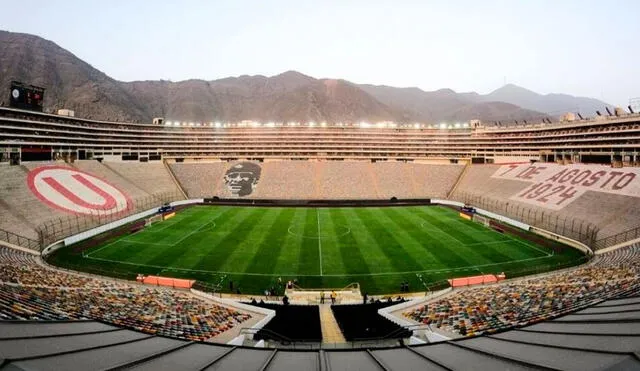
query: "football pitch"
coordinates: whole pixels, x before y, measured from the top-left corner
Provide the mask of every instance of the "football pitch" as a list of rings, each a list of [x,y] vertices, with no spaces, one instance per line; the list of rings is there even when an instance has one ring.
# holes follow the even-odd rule
[[[497,232],[483,225],[461,218],[455,210],[440,206],[329,208],[213,206],[193,206],[177,212],[175,217],[152,225],[134,234],[126,234],[74,255],[68,247],[66,252],[54,257],[54,264],[69,266],[64,260],[75,265],[71,268],[108,274],[113,271],[133,275],[140,273],[194,279],[214,285],[219,284],[223,292],[229,291],[229,281],[244,294],[259,294],[276,285],[280,277],[283,282],[296,279],[303,288],[340,288],[357,281],[363,292],[373,294],[398,293],[402,282],[407,280],[411,291],[425,291],[425,286],[448,278],[504,272],[509,276],[553,269],[562,264],[571,264],[583,256],[578,251],[566,247],[553,250],[516,235]]]

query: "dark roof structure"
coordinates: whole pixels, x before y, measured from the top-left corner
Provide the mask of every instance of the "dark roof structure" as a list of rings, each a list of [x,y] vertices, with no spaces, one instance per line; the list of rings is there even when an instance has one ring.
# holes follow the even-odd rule
[[[103,370],[126,369],[149,370],[417,370],[439,370],[550,369],[575,370],[640,369],[640,296],[605,301],[569,315],[530,326],[496,334],[426,345],[392,348],[301,350],[265,349],[192,342],[145,334],[93,321],[0,321],[0,370]]]

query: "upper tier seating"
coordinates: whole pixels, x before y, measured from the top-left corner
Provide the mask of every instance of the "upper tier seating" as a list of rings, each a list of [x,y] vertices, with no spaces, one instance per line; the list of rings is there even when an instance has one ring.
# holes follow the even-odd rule
[[[203,301],[187,293],[166,289],[152,288],[131,284],[116,282],[58,271],[39,265],[37,258],[30,254],[0,246],[0,320],[41,320],[94,319],[135,329],[143,332],[200,341],[204,341],[240,324],[250,318],[249,314]]]

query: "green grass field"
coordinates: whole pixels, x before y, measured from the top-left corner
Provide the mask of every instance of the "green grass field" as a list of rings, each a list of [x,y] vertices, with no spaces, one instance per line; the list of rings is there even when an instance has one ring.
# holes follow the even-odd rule
[[[341,288],[353,282],[360,283],[362,290],[371,294],[398,293],[401,281],[409,281],[411,291],[425,291],[424,285],[454,277],[503,272],[507,275],[553,269],[560,264],[573,264],[583,255],[568,247],[556,252],[513,235],[499,233],[480,224],[462,219],[455,210],[440,206],[406,207],[324,208],[243,207],[231,206],[195,206],[179,211],[174,218],[153,225],[136,234],[127,234],[80,253],[66,247],[53,256],[52,263],[77,269],[110,274],[152,274],[195,279],[214,284],[222,282],[223,291],[229,291],[229,279],[245,294],[257,294],[274,285],[279,277],[284,281],[296,278],[302,287]]]

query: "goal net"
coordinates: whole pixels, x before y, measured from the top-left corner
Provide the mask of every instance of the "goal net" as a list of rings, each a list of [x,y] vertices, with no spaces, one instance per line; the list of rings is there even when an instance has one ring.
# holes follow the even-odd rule
[[[477,214],[474,214],[473,217],[473,221],[478,222],[476,223],[482,224],[487,227],[490,227],[490,219],[481,215]]]
[[[159,222],[163,220],[163,218],[161,214],[156,214],[158,215],[154,215],[146,219],[145,220],[145,227],[151,226],[153,224]]]

